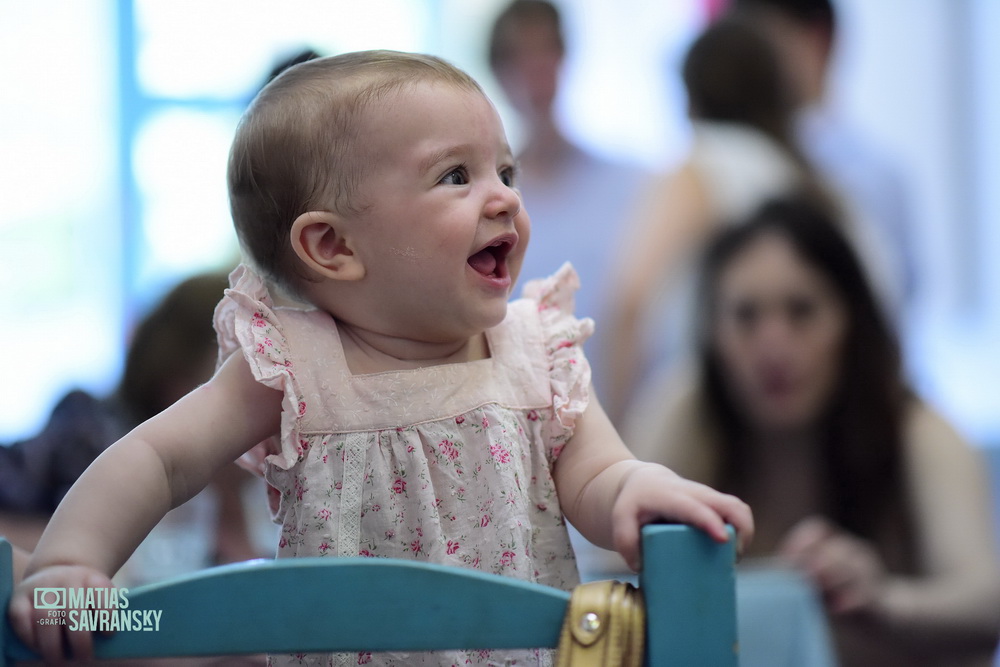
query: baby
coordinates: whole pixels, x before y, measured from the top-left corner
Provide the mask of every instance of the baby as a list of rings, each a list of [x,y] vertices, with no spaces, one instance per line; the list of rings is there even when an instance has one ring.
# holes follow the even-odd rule
[[[17,634],[51,660],[62,653],[62,627],[41,625],[31,604],[34,587],[108,587],[110,578],[163,515],[201,490],[219,468],[258,446],[260,469],[274,491],[276,520],[282,525],[278,557],[360,555],[425,560],[492,572],[569,589],[579,580],[565,524],[567,519],[595,544],[618,550],[632,567],[639,567],[640,525],[661,520],[691,523],[721,542],[728,539],[725,523],[734,525],[742,547],[753,535],[752,515],[745,503],[631,456],[589,389],[590,370],[580,348],[593,326],[571,315],[576,278],[570,267],[525,287],[526,299],[508,303],[528,242],[530,224],[515,186],[515,166],[499,116],[481,88],[465,73],[434,57],[376,50],[314,60],[288,70],[257,95],[237,130],[228,168],[233,220],[250,265],[238,268],[216,316],[222,360],[214,378],[110,447],[73,487],[53,518],[10,605]],[[474,651],[444,654],[376,655],[372,664],[545,664],[547,652]],[[267,285],[281,289],[310,308],[274,308]],[[65,633],[74,655],[89,655],[90,635]],[[317,664],[331,664],[331,656],[308,657]]]

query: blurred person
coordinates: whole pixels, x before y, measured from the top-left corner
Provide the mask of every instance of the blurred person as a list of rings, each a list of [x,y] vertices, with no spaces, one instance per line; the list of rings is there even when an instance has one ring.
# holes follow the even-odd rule
[[[132,335],[119,385],[110,396],[101,398],[76,389],[57,401],[44,428],[34,437],[0,448],[0,533],[24,548],[32,551],[50,516],[71,486],[107,447],[137,425],[159,413],[212,376],[217,353],[216,336],[212,325],[214,309],[228,283],[224,273],[192,276],[176,285],[139,323]],[[234,465],[223,469],[214,481],[218,518],[214,558],[221,563],[258,556],[249,539],[240,493],[243,481],[251,476]]]
[[[694,40],[684,58],[681,74],[687,95],[693,142],[686,157],[676,168],[657,177],[649,188],[612,274],[616,299],[609,323],[607,356],[611,374],[610,415],[619,420],[637,388],[675,363],[686,324],[678,314],[684,310],[677,303],[690,270],[690,256],[722,221],[740,219],[766,199],[800,187],[815,178],[793,137],[792,118],[794,111],[789,84],[773,50],[756,26],[729,16],[710,25]]]
[[[638,388],[678,369],[689,324],[684,303],[690,299],[691,260],[708,237],[728,221],[742,220],[769,198],[793,192],[806,192],[833,209],[866,260],[865,265],[882,284],[877,247],[857,220],[816,171],[801,150],[795,137],[793,89],[773,47],[757,24],[733,13],[710,23],[691,45],[682,64],[682,77],[687,93],[693,140],[687,156],[677,168],[661,176],[652,184],[613,272],[615,300],[609,323],[607,355],[611,377],[610,413],[614,419],[620,419]]]
[[[733,9],[758,22],[772,41],[793,85],[796,109],[796,135],[806,154],[824,176],[873,228],[873,235],[882,246],[882,260],[889,263],[885,274],[892,278],[891,315],[898,320],[904,320],[917,290],[916,226],[905,175],[900,166],[850,119],[831,97],[831,74],[834,68],[839,29],[835,3],[831,0],[730,0]]]
[[[521,274],[526,280],[550,275],[569,260],[581,277],[581,288],[576,297],[576,313],[602,322],[611,295],[608,276],[623,225],[632,215],[632,207],[648,174],[640,166],[603,158],[573,143],[560,129],[555,110],[566,54],[562,16],[555,4],[543,0],[514,0],[502,10],[493,23],[489,43],[489,66],[508,100],[523,122],[526,138],[517,155],[519,191],[532,216],[532,239]],[[598,326],[586,349],[595,371],[597,395],[603,395],[607,371],[602,356],[605,327]]]
[[[953,427],[908,387],[903,378],[898,344],[852,248],[825,211],[801,199],[770,202],[744,222],[726,229],[710,245],[700,270],[697,366],[694,376],[644,400],[623,430],[639,458],[662,463],[689,477],[743,497],[754,510],[757,534],[747,556],[775,557],[801,571],[822,595],[843,666],[988,665],[1000,633],[1000,575],[987,478],[979,454]]]

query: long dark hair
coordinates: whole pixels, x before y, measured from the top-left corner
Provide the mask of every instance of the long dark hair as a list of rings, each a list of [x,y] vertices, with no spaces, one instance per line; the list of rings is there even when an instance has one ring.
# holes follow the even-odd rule
[[[718,430],[721,468],[719,487],[740,494],[751,458],[746,449],[755,446],[745,422],[725,384],[722,364],[710,333],[716,306],[719,276],[739,253],[762,235],[779,234],[802,260],[828,280],[846,309],[848,321],[842,353],[839,382],[821,419],[821,496],[826,502],[823,512],[842,527],[858,535],[883,544],[913,544],[913,523],[907,508],[903,444],[905,411],[912,397],[904,381],[899,343],[875,296],[856,253],[826,209],[801,196],[769,201],[749,218],[725,229],[706,249],[701,267],[699,360],[709,419]],[[897,567],[913,567],[904,553],[895,555]],[[888,529],[893,538],[885,540]]]

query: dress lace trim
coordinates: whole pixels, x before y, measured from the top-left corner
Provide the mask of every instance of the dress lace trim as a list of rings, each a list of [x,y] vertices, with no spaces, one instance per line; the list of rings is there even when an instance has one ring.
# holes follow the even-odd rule
[[[215,325],[219,340],[219,364],[240,349],[256,381],[283,393],[280,435],[261,443],[241,458],[239,463],[262,475],[265,459],[285,469],[291,468],[303,454],[300,423],[305,406],[293,363],[293,356],[274,310],[272,301],[264,280],[245,265],[240,265],[230,275],[230,286],[216,310]]]
[[[375,439],[374,433],[356,432],[347,434],[344,452],[343,484],[341,493],[340,524],[338,534],[338,556],[358,556],[361,531],[360,526],[362,491],[366,462],[366,457],[370,442]]]
[[[523,292],[525,298],[536,301],[545,341],[546,352],[550,363],[549,372],[553,404],[556,419],[566,437],[571,435],[577,420],[584,412],[590,400],[591,370],[583,351],[583,343],[593,334],[594,324],[590,318],[577,319],[573,316],[574,304],[574,294],[580,287],[578,275],[569,263],[565,263],[557,272],[548,278],[531,281],[525,285]]]

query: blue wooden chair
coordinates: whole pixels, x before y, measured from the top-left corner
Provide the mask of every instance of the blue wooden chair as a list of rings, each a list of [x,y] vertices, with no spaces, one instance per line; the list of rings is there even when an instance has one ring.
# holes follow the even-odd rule
[[[156,631],[125,631],[96,639],[95,655],[102,658],[136,658],[252,654],[270,652],[352,651],[556,647],[570,594],[564,591],[476,571],[400,560],[361,558],[303,558],[224,565],[128,591],[128,609],[162,611]],[[647,666],[737,666],[734,540],[719,545],[699,531],[680,525],[656,525],[643,528],[644,568],[638,580],[645,600],[647,621]],[[3,631],[0,635],[0,667],[15,661],[36,658],[14,635],[4,614]],[[0,604],[5,612],[12,589],[10,545],[0,539]],[[58,594],[52,593],[43,603],[58,603]],[[351,605],[337,606],[337,599],[350,599]]]

